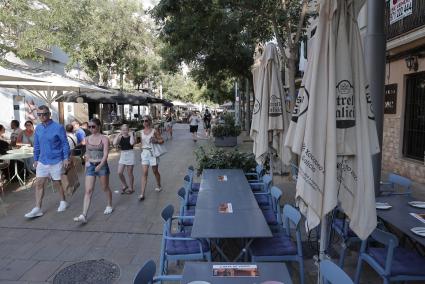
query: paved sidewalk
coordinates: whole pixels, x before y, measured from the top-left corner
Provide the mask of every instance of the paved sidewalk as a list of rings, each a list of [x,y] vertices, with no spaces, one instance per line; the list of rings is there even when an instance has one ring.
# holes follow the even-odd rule
[[[43,209],[46,213],[43,217],[32,220],[25,219],[23,215],[34,206],[34,190],[15,192],[8,191],[4,198],[7,209],[7,216],[3,216],[0,209],[0,283],[51,283],[57,272],[70,264],[84,260],[106,259],[119,265],[122,273],[118,283],[131,283],[136,272],[146,260],[153,259],[158,265],[162,228],[161,211],[167,204],[173,204],[177,209],[179,202],[176,193],[182,184],[182,180],[188,165],[195,165],[194,151],[198,145],[208,145],[212,140],[202,139],[204,132],[200,130],[200,138],[196,144],[191,139],[187,125],[176,124],[174,138],[166,143],[168,153],[161,158],[160,165],[163,191],[158,193],[153,190],[155,186],[154,177],[150,171],[145,201],[140,202],[136,199],[140,191],[140,164],[135,167],[135,193],[131,195],[122,195],[113,191],[119,191],[120,186],[116,171],[119,154],[115,152],[110,153],[109,163],[112,173],[110,179],[113,196],[114,212],[109,216],[102,215],[106,204],[105,196],[97,183],[88,217],[88,224],[82,225],[73,222],[73,218],[81,213],[84,189],[82,185],[70,200],[70,206],[66,212],[57,213],[58,195],[48,188],[44,199]],[[293,203],[295,190],[294,184],[286,177],[276,176],[274,180],[276,185],[283,189],[285,202]],[[306,283],[315,283],[316,268],[311,259],[306,259]],[[363,283],[380,283],[376,274],[366,267],[362,270],[368,275],[362,278]],[[353,276],[357,258],[356,252],[350,252],[347,261],[347,271]],[[172,264],[170,273],[179,273],[182,269]],[[251,150],[249,143],[244,143],[240,148],[247,151]],[[299,283],[295,264],[293,274],[295,283]],[[80,171],[80,183],[83,184],[83,175]]]

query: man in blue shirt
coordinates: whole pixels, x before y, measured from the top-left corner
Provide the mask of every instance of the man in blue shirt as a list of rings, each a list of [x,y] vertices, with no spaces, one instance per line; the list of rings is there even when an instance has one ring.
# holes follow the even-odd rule
[[[36,188],[35,193],[36,201],[36,205],[29,213],[25,214],[25,217],[30,218],[39,217],[43,215],[41,208],[43,195],[44,195],[44,187],[45,183],[50,176],[53,181],[53,186],[60,192],[61,200],[57,211],[60,212],[65,211],[68,205],[65,199],[64,191],[61,185],[61,177],[63,170],[68,168],[69,162],[70,151],[64,127],[51,119],[51,113],[48,107],[44,105],[38,107],[37,115],[41,123],[36,127],[34,137],[34,168],[36,168]]]
[[[83,165],[84,165],[84,159],[83,157],[85,153],[85,139],[86,135],[84,129],[81,128],[79,122],[75,120],[71,123],[73,126],[74,132],[77,139],[77,144],[75,148],[78,150],[79,150],[81,160]]]

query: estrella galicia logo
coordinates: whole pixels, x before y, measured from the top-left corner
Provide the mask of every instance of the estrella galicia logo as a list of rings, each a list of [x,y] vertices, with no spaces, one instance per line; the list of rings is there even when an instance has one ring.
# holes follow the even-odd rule
[[[282,101],[280,97],[272,94],[269,99],[269,117],[275,117],[282,116],[283,112],[282,105]]]
[[[292,113],[292,117],[291,120],[296,123],[297,123],[299,117],[304,114],[308,110],[309,100],[310,95],[305,86],[301,86],[300,90],[296,99],[294,108]]]
[[[369,90],[369,86],[368,84],[365,88],[366,95],[366,99],[368,107],[367,110],[368,114],[368,118],[372,120],[375,120],[375,117],[373,107],[371,96]]]
[[[353,86],[349,80],[343,80],[338,83],[336,87],[337,91],[336,102],[336,126],[341,129],[348,128],[355,126],[355,109],[354,94],[354,90]]]
[[[260,110],[261,106],[260,100],[259,102],[258,98],[255,98],[255,101],[253,109],[253,114],[257,114]]]

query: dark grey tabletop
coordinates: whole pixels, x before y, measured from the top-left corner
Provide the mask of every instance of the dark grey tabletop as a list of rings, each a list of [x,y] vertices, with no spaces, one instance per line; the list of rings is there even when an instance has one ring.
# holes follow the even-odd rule
[[[271,237],[272,234],[262,213],[256,201],[249,184],[242,170],[232,169],[205,169],[203,173],[196,207],[194,224],[192,228],[191,237],[196,238],[250,238]],[[221,203],[231,203],[233,208],[233,213],[220,213],[218,208]],[[219,176],[227,176],[227,181],[219,180]]]
[[[234,283],[241,284],[245,283],[254,284],[252,283],[260,284],[269,281],[275,281],[287,284],[293,284],[287,268],[284,263],[225,263],[203,262],[186,262],[183,271],[183,278],[181,281],[182,284],[186,284],[195,281],[205,281],[212,284],[228,284]],[[237,265],[257,264],[258,270],[258,276],[254,277],[225,277],[213,276],[213,265],[228,265],[226,264]]]
[[[413,217],[408,213],[425,213],[425,209],[416,208],[408,204],[409,200],[410,201],[416,200],[411,197],[402,195],[392,195],[388,196],[384,196],[378,197],[376,199],[377,202],[386,202],[392,206],[392,208],[385,210],[377,210],[378,217],[397,228],[412,239],[424,246],[425,246],[425,238],[417,235],[413,233],[410,229],[414,227],[425,227],[425,224]]]

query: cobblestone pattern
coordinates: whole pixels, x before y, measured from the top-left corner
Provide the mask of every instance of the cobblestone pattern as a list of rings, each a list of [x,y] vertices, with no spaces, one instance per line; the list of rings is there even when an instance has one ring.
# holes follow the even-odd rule
[[[423,163],[409,160],[402,157],[402,144],[401,121],[400,117],[385,117],[384,122],[383,145],[382,154],[383,152],[382,159],[383,163],[382,164],[384,171],[394,172],[399,174],[410,178],[415,181],[419,183],[425,183],[425,167]]]

